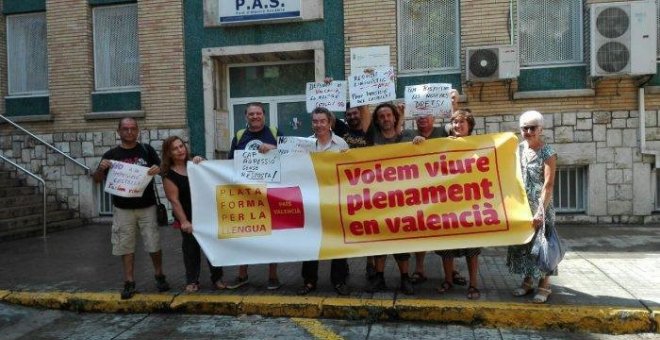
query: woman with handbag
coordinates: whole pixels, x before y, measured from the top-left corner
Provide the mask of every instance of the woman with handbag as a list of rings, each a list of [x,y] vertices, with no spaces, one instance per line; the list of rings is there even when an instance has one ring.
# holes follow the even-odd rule
[[[528,200],[533,216],[533,225],[537,232],[541,230],[545,231],[545,235],[538,235],[545,240],[543,236],[547,237],[556,232],[554,224],[555,216],[552,198],[557,156],[553,148],[543,142],[543,115],[537,111],[527,111],[521,115],[519,121],[521,133],[524,140],[520,145],[518,149],[523,180]],[[540,237],[535,237],[528,243],[523,245],[509,246],[507,257],[507,265],[511,273],[523,275],[524,279],[520,287],[512,292],[514,296],[525,296],[534,292],[533,286],[534,280],[538,278],[538,287],[537,292],[532,301],[536,303],[545,303],[551,293],[549,276],[558,274],[556,267],[550,271],[543,270],[538,261],[539,257],[537,252],[533,251],[535,241]]]
[[[190,159],[188,149],[179,136],[172,136],[164,140],[162,147],[162,162],[163,184],[166,196],[171,203],[175,219],[174,226],[180,228],[182,239],[182,249],[186,274],[186,284],[185,291],[190,293],[199,291],[199,282],[201,255],[200,246],[192,234],[193,230],[192,218],[191,195],[187,172],[187,163]],[[225,289],[226,285],[222,280],[223,272],[222,267],[215,267],[207,260],[209,266],[213,288],[218,289]],[[196,164],[202,161],[202,157],[196,156],[191,160]]]

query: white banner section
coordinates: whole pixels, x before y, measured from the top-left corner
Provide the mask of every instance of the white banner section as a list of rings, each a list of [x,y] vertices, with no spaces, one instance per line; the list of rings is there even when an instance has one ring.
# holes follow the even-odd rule
[[[276,263],[318,259],[322,232],[320,216],[319,190],[314,169],[309,155],[297,153],[282,156],[280,176],[281,183],[235,183],[234,164],[232,160],[220,160],[206,161],[196,165],[188,162],[188,173],[190,182],[193,213],[194,234],[207,257],[214,266],[223,266],[264,263]],[[269,211],[267,217],[263,211]]]

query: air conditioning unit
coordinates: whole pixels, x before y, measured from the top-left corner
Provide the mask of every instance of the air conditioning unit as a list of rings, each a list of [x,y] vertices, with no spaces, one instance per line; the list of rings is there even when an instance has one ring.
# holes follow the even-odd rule
[[[592,4],[590,13],[591,31],[591,76],[641,75],[656,74],[657,40],[656,6],[655,1],[644,1],[636,1]]]
[[[519,74],[518,54],[515,46],[506,45],[508,46],[495,46],[473,47],[466,49],[466,80],[476,82],[497,81],[496,80],[517,78]]]

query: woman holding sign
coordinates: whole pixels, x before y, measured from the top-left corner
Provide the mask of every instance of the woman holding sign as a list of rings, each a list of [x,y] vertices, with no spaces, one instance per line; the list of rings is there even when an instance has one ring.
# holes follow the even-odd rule
[[[182,237],[182,248],[186,277],[186,284],[185,291],[190,293],[199,291],[199,282],[201,255],[200,247],[193,235],[191,196],[190,187],[187,172],[187,163],[190,159],[188,149],[182,140],[177,136],[171,136],[163,141],[162,152],[162,162],[163,183],[166,195],[172,206],[173,212],[175,218],[174,227],[180,229]],[[221,281],[223,273],[222,267],[214,267],[207,260],[211,274],[211,281],[214,289],[225,289],[226,285]],[[201,162],[203,158],[196,156],[192,159],[195,164]]]
[[[543,115],[537,111],[527,111],[521,115],[519,120],[521,133],[525,141],[519,145],[519,154],[523,180],[533,218],[533,224],[536,231],[545,224],[546,236],[548,231],[554,230],[554,209],[552,201],[557,155],[553,148],[543,142]],[[549,276],[557,274],[556,269],[550,272],[545,272],[540,269],[537,262],[538,255],[532,254],[533,241],[523,245],[513,246],[508,247],[507,264],[511,273],[520,274],[524,276],[521,286],[512,292],[514,296],[524,296],[530,294],[534,291],[533,286],[534,279],[538,279],[538,290],[532,301],[536,303],[545,303],[551,293]]]

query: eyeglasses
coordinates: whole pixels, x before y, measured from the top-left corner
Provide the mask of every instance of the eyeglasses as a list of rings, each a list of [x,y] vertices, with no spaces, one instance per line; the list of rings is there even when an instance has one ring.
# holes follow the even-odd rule
[[[523,131],[535,132],[537,130],[538,126],[534,125],[532,126],[522,126],[519,128]]]

